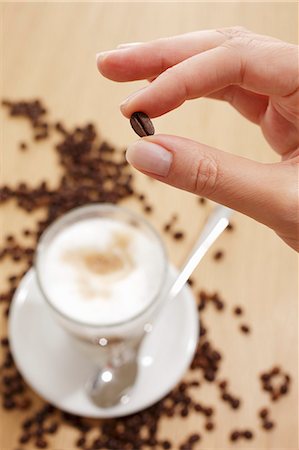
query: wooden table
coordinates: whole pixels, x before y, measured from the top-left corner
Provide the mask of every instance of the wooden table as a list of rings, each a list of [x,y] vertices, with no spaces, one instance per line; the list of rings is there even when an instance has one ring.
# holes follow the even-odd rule
[[[126,119],[119,112],[119,104],[123,98],[143,83],[117,84],[102,78],[95,68],[95,52],[110,49],[123,42],[141,41],[194,30],[241,24],[255,31],[295,43],[297,32],[297,7],[295,3],[237,3],[1,3],[1,69],[2,73],[1,94],[12,99],[40,97],[44,99],[52,117],[64,119],[69,125],[82,124],[90,120],[99,125],[103,137],[122,149],[135,138]],[[297,351],[298,321],[297,298],[297,256],[272,231],[244,216],[236,213],[233,218],[235,230],[222,236],[194,274],[196,292],[200,289],[220,292],[226,303],[226,309],[221,315],[211,308],[206,315],[211,339],[225,355],[221,368],[221,376],[230,378],[233,392],[241,394],[243,405],[238,413],[219,400],[217,387],[206,383],[198,390],[198,398],[216,407],[216,431],[205,434],[201,446],[194,448],[218,449],[233,448],[227,437],[234,426],[254,429],[256,437],[252,442],[240,441],[235,447],[241,449],[294,449],[298,447],[297,434]],[[263,138],[258,127],[247,122],[226,104],[204,99],[187,103],[177,110],[154,121],[158,131],[186,136],[225,150],[261,161],[268,162],[278,160]],[[15,184],[25,180],[33,186],[46,177],[54,186],[58,175],[55,156],[48,141],[30,144],[28,152],[21,153],[18,148],[19,140],[29,140],[30,130],[22,120],[9,120],[1,111],[1,183]],[[178,227],[188,234],[183,241],[177,242],[164,235],[171,261],[180,266],[211,209],[210,204],[201,207],[193,195],[173,189],[136,174],[136,184],[139,190],[145,192],[155,207],[148,219],[160,230],[173,212],[179,213]],[[292,377],[291,393],[270,407],[277,426],[273,432],[267,433],[261,430],[257,416],[258,409],[269,404],[268,396],[261,390],[258,375],[275,364],[280,364]],[[190,432],[202,431],[203,423],[195,414],[186,419],[163,420],[160,436],[171,436],[177,447]],[[1,238],[11,232],[16,233],[33,222],[33,217],[19,210],[11,202],[0,207],[1,221]],[[16,449],[19,424],[24,417],[24,413],[0,411],[1,434],[0,449]],[[75,434],[66,426],[51,440],[51,449],[74,449]],[[248,336],[240,334],[238,320],[232,316],[232,307],[237,304],[243,306],[246,312],[244,320],[252,326],[252,333]],[[2,287],[11,269],[11,264],[1,264]],[[217,262],[212,258],[216,248],[225,252],[223,260]],[[1,315],[1,336],[6,334],[6,324]],[[128,204],[134,209],[141,211],[140,205],[133,201]]]

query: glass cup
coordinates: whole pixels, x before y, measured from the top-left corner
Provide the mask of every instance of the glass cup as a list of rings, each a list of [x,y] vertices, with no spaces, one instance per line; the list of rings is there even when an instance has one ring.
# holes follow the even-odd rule
[[[97,366],[97,374],[101,374],[102,378],[104,373],[108,382],[111,378],[108,370],[121,370],[127,364],[136,363],[139,347],[146,333],[151,331],[153,321],[160,310],[165,300],[165,293],[167,288],[168,266],[165,248],[161,238],[153,228],[145,219],[125,208],[110,204],[94,204],[77,208],[67,213],[53,223],[45,230],[40,239],[36,250],[35,265],[38,284],[42,295],[56,320],[72,338],[76,344]],[[110,324],[98,322],[89,323],[85,321],[76,320],[61,310],[51,301],[45,281],[45,257],[54,239],[70,226],[86,219],[112,219],[120,224],[128,224],[144,234],[158,252],[160,269],[156,280],[156,287],[145,307],[139,312],[126,320]],[[132,375],[122,393],[136,381]],[[93,382],[99,379],[97,375]],[[73,245],[77,247],[80,242]],[[110,406],[108,398],[107,406]]]

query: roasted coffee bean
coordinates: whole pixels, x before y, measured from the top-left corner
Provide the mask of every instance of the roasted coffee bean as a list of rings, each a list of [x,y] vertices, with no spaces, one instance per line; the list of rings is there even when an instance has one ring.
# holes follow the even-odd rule
[[[9,341],[7,337],[5,337],[1,339],[1,346],[4,347],[8,347],[9,343]]]
[[[240,330],[243,332],[241,333],[248,334],[250,333],[250,329],[248,325],[244,325],[244,324],[240,326]]]
[[[164,450],[168,450],[172,448],[172,445],[170,441],[166,440],[164,441],[162,441],[161,445]]]
[[[147,204],[144,208],[144,211],[147,213],[151,213],[153,210],[152,206],[148,205]]]
[[[241,434],[237,431],[233,431],[230,435],[230,439],[233,443],[233,441],[237,441],[239,439],[240,435]]]
[[[207,422],[205,425],[205,429],[208,431],[212,431],[214,428],[214,423],[212,422]]]
[[[152,135],[155,133],[154,127],[153,124],[150,119],[145,113],[141,112],[136,112],[131,115],[130,120],[131,125],[136,134],[137,134],[141,137]]]
[[[21,435],[19,439],[19,443],[24,444],[28,443],[31,437],[30,433],[25,433]]]
[[[184,233],[180,231],[177,231],[179,232],[175,232],[173,235],[173,238],[176,240],[182,240],[184,237]]]
[[[261,418],[266,418],[269,414],[269,410],[266,408],[262,408],[264,409],[260,410],[259,415]]]
[[[196,433],[192,434],[188,439],[188,442],[192,444],[197,442],[200,441],[201,437],[200,434]]]
[[[53,422],[46,430],[48,433],[52,434],[56,433],[56,432],[58,428],[58,424],[57,422]]]
[[[187,417],[189,415],[189,411],[188,408],[184,407],[181,411],[180,415],[182,416],[180,417]]]
[[[38,438],[35,442],[36,447],[41,448],[47,448],[48,446],[47,442],[43,439],[42,438]]]
[[[224,252],[219,250],[220,251],[216,251],[213,256],[213,259],[218,261],[219,260],[223,258],[224,254]]]
[[[225,390],[227,386],[227,382],[228,381],[224,380],[220,382],[219,383],[219,387],[221,390]]]
[[[27,150],[27,144],[24,142],[20,142],[19,146],[20,150],[24,151]]]
[[[253,439],[253,434],[250,430],[245,430],[243,433],[243,437],[244,435],[245,439],[249,440]]]
[[[238,409],[240,406],[240,401],[239,399],[233,398],[231,401],[231,405],[233,409]]]
[[[7,410],[15,409],[16,405],[15,401],[11,398],[6,398],[3,402],[3,408]]]
[[[238,316],[243,314],[243,309],[241,307],[237,306],[238,307],[235,307],[233,311],[235,315],[239,315]]]
[[[274,428],[274,423],[271,421],[265,421],[263,425],[263,428],[268,431]]]

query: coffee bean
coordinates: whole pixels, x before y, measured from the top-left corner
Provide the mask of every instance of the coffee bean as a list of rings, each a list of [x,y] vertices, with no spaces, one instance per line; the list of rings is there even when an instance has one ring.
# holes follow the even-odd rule
[[[233,441],[237,441],[239,439],[240,435],[241,434],[237,431],[233,431],[230,435],[230,439],[233,443]]]
[[[224,252],[219,250],[220,251],[216,251],[213,256],[213,259],[218,261],[219,260],[223,258],[224,254]]]
[[[235,315],[242,315],[243,313],[243,309],[241,307],[237,306],[238,307],[235,307],[233,311]]]
[[[35,442],[36,447],[41,448],[47,448],[48,444],[47,443],[44,439],[40,438],[38,438]]]
[[[148,205],[147,204],[144,208],[144,211],[147,213],[151,213],[153,210],[152,206]]]
[[[266,408],[262,408],[264,409],[260,410],[259,415],[261,418],[266,418],[269,414],[269,410]]]
[[[56,432],[58,428],[58,424],[57,422],[53,422],[46,430],[48,433],[52,434],[56,433]]]
[[[228,381],[224,380],[220,382],[219,381],[219,386],[221,390],[225,390],[227,386],[227,382]]]
[[[280,394],[284,395],[284,394],[288,393],[288,386],[287,384],[283,384],[282,386],[281,384],[280,390]]]
[[[247,430],[243,432],[243,436],[248,440],[254,439],[253,438],[253,433],[251,431]]]
[[[8,347],[9,343],[9,341],[7,337],[5,337],[1,339],[1,346],[4,347]]]
[[[175,232],[173,235],[174,239],[177,240],[182,240],[184,237],[184,233],[179,231],[180,232]]]
[[[24,142],[20,142],[19,146],[20,150],[24,151],[27,150],[27,144]]]
[[[155,133],[154,127],[150,119],[145,113],[141,112],[136,112],[131,115],[130,122],[132,127],[136,134],[137,134],[141,137],[152,135]]]
[[[231,405],[233,409],[238,409],[240,406],[240,400],[238,399],[233,398],[231,401]]]
[[[24,434],[20,436],[19,441],[19,443],[23,444],[28,443],[31,437],[30,433],[24,433]]]
[[[250,333],[250,329],[248,325],[244,325],[244,324],[240,326],[240,330],[243,332],[241,333],[248,334]]]
[[[205,425],[205,429],[208,431],[212,431],[214,428],[214,423],[210,422],[207,422]]]
[[[188,442],[192,444],[197,442],[200,441],[201,437],[200,434],[196,433],[192,434],[188,439]]]
[[[274,423],[271,421],[265,421],[264,425],[263,423],[263,428],[266,430],[270,430],[274,428]]]
[[[168,450],[172,448],[172,445],[170,441],[166,440],[162,442],[161,445],[164,450]]]

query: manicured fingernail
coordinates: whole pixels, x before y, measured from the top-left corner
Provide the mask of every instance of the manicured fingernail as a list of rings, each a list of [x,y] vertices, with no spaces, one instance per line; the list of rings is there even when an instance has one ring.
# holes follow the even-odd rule
[[[172,160],[172,154],[164,148],[157,144],[151,142],[144,139],[141,139],[128,147],[126,154],[127,161],[136,168],[140,170],[160,176],[166,177],[168,174],[171,166]]]
[[[137,96],[144,90],[148,88],[148,86],[144,86],[144,87],[135,92],[131,94],[120,104],[120,108],[123,113],[125,113],[125,110],[127,106],[132,99]]]
[[[143,44],[143,42],[132,42],[130,43],[123,43],[118,45],[117,48],[119,49],[123,49],[131,47],[137,46],[141,44]]]
[[[119,50],[115,49],[113,50],[105,51],[97,53],[96,56],[96,60],[97,64],[102,61],[109,55]]]

